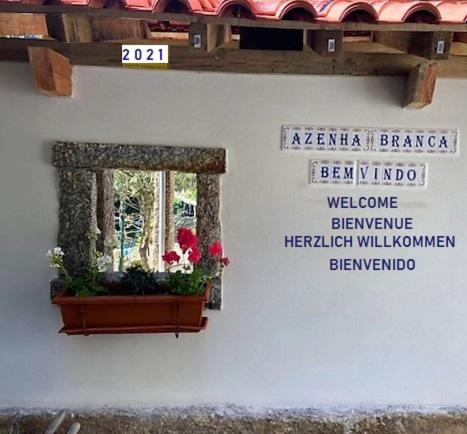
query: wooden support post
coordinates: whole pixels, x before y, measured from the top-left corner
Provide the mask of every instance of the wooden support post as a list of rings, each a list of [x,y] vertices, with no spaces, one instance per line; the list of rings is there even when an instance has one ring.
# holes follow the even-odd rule
[[[424,63],[411,70],[408,76],[406,86],[406,92],[404,104],[404,107],[412,109],[417,109],[422,108],[430,104],[432,100],[436,82],[437,74],[437,64]]]
[[[43,38],[47,39],[49,34],[47,28],[46,19],[44,14],[33,14],[11,13],[0,13],[0,37],[16,38],[21,37],[33,37],[41,39]]]
[[[195,50],[210,52],[222,46],[231,40],[231,30],[229,25],[206,24],[202,23],[192,23],[190,27],[189,35],[190,47]]]
[[[72,66],[67,58],[51,49],[43,47],[28,47],[28,51],[29,59],[36,87],[42,92],[51,96],[72,96]]]
[[[342,52],[343,40],[343,31],[332,31],[306,31],[307,35],[306,42],[307,45],[320,55],[324,57],[331,57],[338,56]]]
[[[83,15],[55,14],[49,14],[47,17],[47,25],[49,30],[49,34],[54,38],[66,43],[81,43],[92,42],[92,31],[89,17]]]
[[[374,32],[374,41],[388,46],[404,52],[432,60],[441,60],[449,58],[453,35],[449,32],[419,32],[415,33],[409,32],[399,32],[391,31],[387,32]]]

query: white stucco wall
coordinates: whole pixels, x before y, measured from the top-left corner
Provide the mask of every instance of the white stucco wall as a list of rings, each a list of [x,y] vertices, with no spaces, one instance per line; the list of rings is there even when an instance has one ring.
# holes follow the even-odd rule
[[[461,155],[455,158],[426,158],[430,165],[427,191],[398,193],[401,209],[395,212],[331,212],[324,201],[330,190],[311,189],[307,184],[308,154],[282,154],[279,149],[281,123],[366,126],[458,127],[467,138],[467,80],[438,80],[434,105],[420,111],[401,110],[403,79],[206,74],[76,67],[74,99],[47,98],[34,91],[28,65],[0,64],[0,74],[0,406],[38,407],[73,406],[153,406],[230,403],[257,406],[291,406],[417,404],[467,404],[467,249],[466,142],[461,139]],[[50,145],[55,140],[207,146],[225,146],[228,150],[228,171],[222,182],[222,218],[225,247],[233,265],[225,273],[224,311],[209,312],[210,328],[200,335],[149,335],[68,337],[56,333],[61,325],[58,309],[49,303],[48,283],[53,274],[43,253],[55,244],[57,225],[57,199],[54,170],[50,163]],[[454,233],[458,244],[456,249],[416,251],[417,270],[411,273],[327,272],[331,252],[283,248],[283,234],[328,232],[330,215],[413,215],[417,233]],[[373,252],[355,251],[356,256],[369,255]],[[368,190],[354,189],[356,197]]]

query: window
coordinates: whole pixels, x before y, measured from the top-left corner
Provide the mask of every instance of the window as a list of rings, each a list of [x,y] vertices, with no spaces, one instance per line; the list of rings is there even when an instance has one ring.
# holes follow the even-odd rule
[[[100,238],[110,243],[109,249],[103,248],[112,259],[115,271],[122,271],[131,264],[140,263],[146,270],[164,271],[166,267],[161,257],[165,251],[180,251],[175,235],[180,227],[188,227],[196,233],[196,219],[197,197],[196,174],[176,171],[151,171],[115,170],[110,174],[113,191],[113,210],[110,205],[104,212],[113,213],[114,223],[109,229],[111,233]],[[98,196],[98,209],[103,198]]]
[[[147,181],[147,186],[154,185],[154,200],[151,206],[160,228],[150,234],[158,234],[157,251],[146,250],[154,256],[151,260],[152,268],[159,269],[163,266],[159,258],[166,246],[170,246],[177,226],[191,224],[196,228],[203,256],[200,266],[209,269],[215,265],[206,252],[211,241],[221,238],[220,215],[220,174],[225,173],[225,150],[220,148],[205,148],[135,145],[56,143],[53,148],[53,163],[58,168],[59,182],[59,227],[58,244],[67,252],[66,265],[73,274],[79,274],[88,267],[89,261],[96,249],[115,256],[117,265],[129,255],[131,260],[130,246],[133,241],[136,246],[144,226],[144,218],[141,214],[142,198],[138,198],[134,191],[130,191],[125,200],[117,198],[119,194],[124,195],[118,183]],[[222,302],[221,283],[219,279],[212,292],[209,308],[220,309]],[[120,236],[122,244],[118,246],[120,253],[114,252],[115,242]],[[117,222],[123,217],[126,222]]]

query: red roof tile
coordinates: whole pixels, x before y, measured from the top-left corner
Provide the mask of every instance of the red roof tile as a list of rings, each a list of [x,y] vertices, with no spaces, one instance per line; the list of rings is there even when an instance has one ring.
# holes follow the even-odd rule
[[[321,22],[364,21],[388,23],[400,23],[408,21],[417,22],[461,23],[467,22],[467,0],[343,0],[120,0],[123,8],[138,10],[153,10],[159,12],[173,12],[174,4],[178,3],[178,7],[189,13],[222,16],[230,15],[236,16],[278,20],[285,19],[292,19],[309,20]],[[55,0],[62,4],[76,5],[92,7],[101,7],[103,0]],[[0,0],[9,2],[40,3],[48,0]]]

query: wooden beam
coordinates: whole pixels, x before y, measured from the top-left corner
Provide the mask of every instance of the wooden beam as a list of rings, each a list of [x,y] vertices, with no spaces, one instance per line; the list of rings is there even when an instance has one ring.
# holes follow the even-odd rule
[[[449,57],[452,41],[452,33],[448,32],[393,32],[395,31],[383,32],[374,32],[374,41],[398,50],[404,52],[432,60],[443,60]]]
[[[0,13],[0,37],[7,37],[12,38],[23,37],[48,38],[49,35],[46,22],[46,15],[41,14]]]
[[[343,43],[343,52],[350,53],[354,53],[379,54],[383,53],[392,54],[400,54],[401,51],[389,46],[375,42],[363,41],[346,41],[346,38],[344,38]]]
[[[190,27],[189,36],[189,44],[192,49],[196,51],[200,51],[209,52],[213,51],[229,42],[231,39],[231,31],[230,26],[212,24],[192,23]]]
[[[76,15],[136,19],[162,21],[181,21],[189,23],[194,22],[217,24],[228,24],[232,26],[295,29],[328,30],[361,31],[401,31],[424,32],[441,31],[467,33],[467,25],[461,24],[394,23],[396,24],[349,22],[335,23],[282,20],[258,20],[243,18],[223,17],[193,14],[161,13],[150,11],[132,10],[121,8],[95,8],[64,5],[25,4],[18,2],[0,2],[0,12],[17,13],[71,14]]]
[[[70,43],[81,42],[79,43],[92,42],[92,31],[90,23],[90,18],[85,16],[68,14],[52,14],[47,16],[47,23],[50,35],[54,38],[64,42]]]
[[[408,76],[406,86],[406,92],[404,104],[404,107],[412,109],[419,109],[431,104],[435,87],[438,70],[437,64],[433,63],[423,63],[411,70]]]
[[[72,67],[68,59],[50,48],[40,47],[28,47],[29,59],[36,87],[42,92],[51,96],[72,96]]]
[[[210,53],[194,52],[189,47],[177,46],[170,46],[170,60],[169,69],[178,70],[251,73],[308,74],[354,75],[359,76],[378,75],[405,76],[421,62],[419,57],[405,54],[377,53],[348,53],[344,51],[341,56],[334,58],[321,57],[312,51],[280,51],[242,50],[222,48]],[[101,43],[67,44],[52,40],[42,41],[8,40],[0,40],[0,60],[17,61],[28,61],[27,46],[49,47],[67,57],[73,65],[84,65],[121,67],[121,43]],[[467,78],[467,56],[451,56],[450,59],[438,62],[438,73],[440,77]],[[154,42],[150,40],[141,40],[137,44],[149,44]]]
[[[343,46],[343,39],[344,31],[305,31],[307,34],[307,45],[320,55],[326,57],[335,57],[341,54]]]

